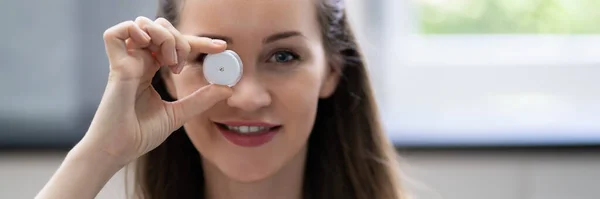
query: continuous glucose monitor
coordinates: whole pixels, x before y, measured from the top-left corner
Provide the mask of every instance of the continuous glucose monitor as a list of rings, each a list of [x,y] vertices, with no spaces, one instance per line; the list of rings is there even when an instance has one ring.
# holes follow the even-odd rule
[[[214,84],[223,85],[230,87],[234,86],[241,79],[243,72],[243,65],[241,60],[238,54],[231,50],[227,50],[220,53],[214,54],[210,54],[205,57],[203,65],[203,71],[205,78],[210,84]]]

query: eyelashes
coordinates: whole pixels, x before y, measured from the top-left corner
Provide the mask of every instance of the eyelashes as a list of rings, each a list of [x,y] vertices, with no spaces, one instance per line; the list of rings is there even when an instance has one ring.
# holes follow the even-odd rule
[[[273,53],[271,54],[268,60],[268,62],[273,63],[279,63],[286,64],[292,62],[298,61],[300,60],[300,56],[296,53],[293,52],[289,50],[280,50]]]
[[[202,53],[198,55],[195,60],[197,62],[195,63],[201,64],[203,63],[205,58],[206,58],[207,54],[206,53]]]

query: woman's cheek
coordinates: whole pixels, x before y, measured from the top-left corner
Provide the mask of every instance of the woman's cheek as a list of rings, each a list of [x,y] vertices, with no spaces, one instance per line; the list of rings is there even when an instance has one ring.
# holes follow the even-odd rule
[[[320,85],[320,81],[319,74],[313,72],[313,71],[305,69],[301,69],[288,74],[280,74],[279,76],[267,78],[270,89],[276,97],[283,101],[282,103],[289,104],[290,108],[298,109],[299,108],[304,109],[311,108],[318,100],[318,96]]]
[[[190,67],[183,71],[179,74],[174,74],[174,80],[177,92],[179,98],[187,96],[204,86],[208,85],[204,77],[202,72],[201,67],[195,66],[188,66]]]

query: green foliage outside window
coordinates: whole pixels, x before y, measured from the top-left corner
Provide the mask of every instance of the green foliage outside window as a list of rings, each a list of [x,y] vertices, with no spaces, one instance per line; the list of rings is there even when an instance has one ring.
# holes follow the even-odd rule
[[[425,34],[596,34],[600,33],[600,0],[413,0],[419,5],[421,32]]]

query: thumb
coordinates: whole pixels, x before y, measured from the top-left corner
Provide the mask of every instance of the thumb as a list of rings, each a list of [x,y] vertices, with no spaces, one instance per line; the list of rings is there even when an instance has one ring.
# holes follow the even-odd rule
[[[215,85],[209,85],[203,87],[186,97],[174,102],[168,102],[173,110],[173,118],[177,127],[181,126],[186,121],[190,118],[203,112],[209,109],[217,103],[228,98],[232,95],[232,91],[230,87]]]

